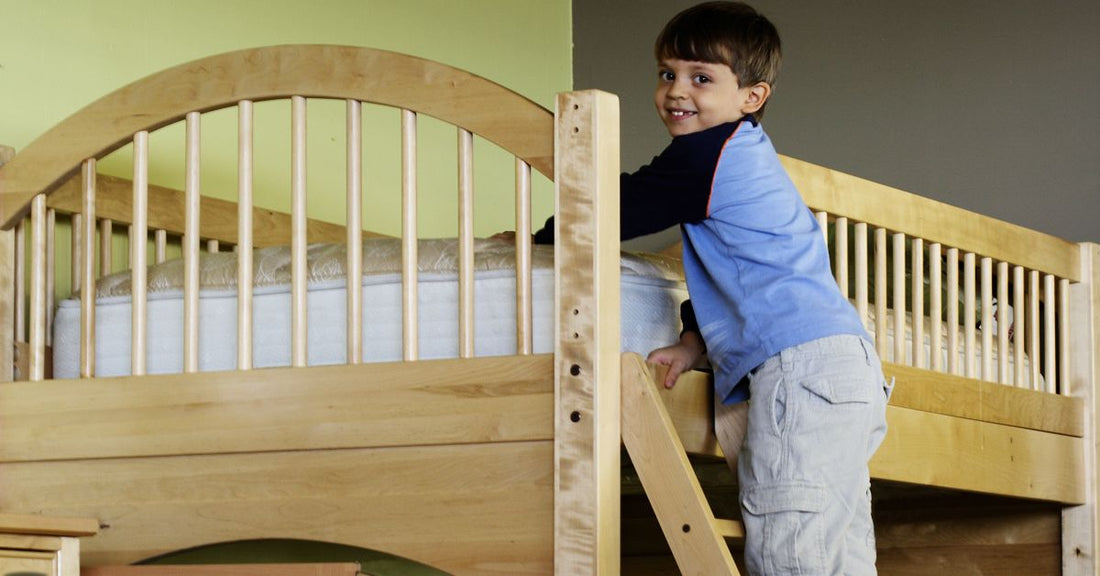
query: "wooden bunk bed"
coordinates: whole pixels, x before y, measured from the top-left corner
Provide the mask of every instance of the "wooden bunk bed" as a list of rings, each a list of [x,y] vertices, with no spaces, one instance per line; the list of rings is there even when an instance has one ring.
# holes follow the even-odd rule
[[[455,574],[660,574],[736,574],[727,540],[736,543],[738,523],[724,517],[732,491],[710,424],[711,402],[705,374],[689,373],[670,391],[659,389],[642,359],[621,349],[617,104],[612,96],[591,91],[561,94],[554,114],[491,82],[437,63],[372,49],[328,46],[281,46],[228,53],[179,66],[124,87],[65,120],[0,167],[0,322],[0,512],[98,518],[100,532],[81,547],[86,565],[125,564],[196,545],[254,538],[297,538],[368,547],[409,558]],[[994,558],[1044,558],[1039,574],[1092,574],[1096,549],[1094,393],[1100,313],[1100,250],[1093,244],[1078,245],[792,159],[783,159],[831,242],[839,282],[865,319],[897,385],[890,410],[890,434],[873,462],[882,574],[928,574],[963,565],[982,574],[1013,573]],[[362,170],[349,159],[346,228],[307,218],[304,121],[307,98],[347,101],[349,158],[360,157],[360,106],[367,102],[401,109],[403,139],[402,360],[362,363],[360,282],[347,282],[347,361],[339,365],[308,366],[308,242],[325,240],[347,243],[347,278],[360,278]],[[426,114],[457,127],[462,221],[458,236],[459,345],[456,359],[418,360],[415,117]],[[103,221],[130,226],[137,245],[178,233],[183,255],[183,368],[177,374],[147,374],[147,249],[131,250],[130,376],[96,377],[95,289],[96,240],[114,235]],[[199,240],[234,246],[242,270],[252,270],[252,249],[290,239],[290,366],[262,369],[251,366],[252,307],[237,307],[237,369],[199,371]],[[514,354],[475,357],[471,322],[473,273],[469,144],[477,135],[516,157],[517,220]],[[293,210],[282,216],[252,206],[250,147],[252,101],[291,99]],[[553,353],[532,353],[530,170],[554,179],[558,244],[554,256]],[[240,124],[241,192],[237,203],[199,197],[198,127],[205,112],[237,107]],[[70,256],[80,308],[80,379],[52,379],[53,268]],[[182,194],[150,185],[145,167],[147,132],[185,120],[188,184]],[[135,172],[132,183],[96,174],[96,159],[133,142]],[[53,246],[53,223],[69,218],[75,231],[71,251]],[[248,272],[236,284],[238,302],[253,301]],[[651,505],[665,537],[652,539]]]

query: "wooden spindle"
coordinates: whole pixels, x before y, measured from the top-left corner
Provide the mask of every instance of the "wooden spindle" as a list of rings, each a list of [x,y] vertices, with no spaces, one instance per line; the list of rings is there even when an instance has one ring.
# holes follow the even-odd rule
[[[47,206],[45,194],[38,194],[33,199],[31,205],[31,260],[30,277],[29,360],[28,370],[30,381],[42,381],[45,375],[46,335],[46,216]]]
[[[27,298],[26,293],[27,276],[26,263],[26,221],[22,220],[16,225],[14,235],[15,253],[14,280],[15,290],[14,333],[16,342],[27,342],[26,315]],[[21,375],[20,379],[25,378],[27,375]]]
[[[996,314],[997,322],[997,344],[998,373],[997,381],[1002,384],[1009,384],[1010,380],[1009,359],[1010,361],[1009,334],[1010,321],[1009,312],[1010,307],[1009,298],[1009,263],[1003,261],[998,263],[997,272],[997,310]]]
[[[1070,282],[1066,279],[1058,279],[1057,331],[1058,371],[1060,386],[1059,393],[1064,396],[1070,396],[1074,393],[1071,388],[1070,369],[1070,305],[1069,301],[1070,295]]]
[[[993,327],[994,321],[992,300],[993,296],[992,259],[984,256],[980,261],[980,267],[981,281],[980,285],[981,301],[981,341],[982,345],[980,378],[987,381],[995,381],[993,373],[993,359],[992,352],[994,331]]]
[[[957,248],[948,248],[947,253],[947,348],[948,353],[947,362],[947,372],[956,375],[961,374],[961,367],[959,361],[959,344],[958,340],[959,330],[959,254]]]
[[[131,254],[131,373],[135,375],[144,375],[146,371],[147,299],[147,251],[146,240],[148,233],[148,132],[142,131],[135,134],[133,144],[133,192]]]
[[[1029,275],[1027,337],[1030,371],[1030,388],[1034,390],[1042,390],[1042,376],[1040,372],[1041,365],[1040,356],[1040,276],[1038,270],[1030,270]]]
[[[869,316],[869,269],[867,224],[862,222],[854,223],[855,245],[855,306],[862,325],[867,329]]]
[[[881,358],[885,359],[887,350],[887,280],[886,235],[887,231],[883,228],[876,228],[874,237],[875,247],[875,337],[876,351]]]
[[[963,319],[964,339],[964,376],[971,378],[977,377],[976,354],[976,255],[971,252],[966,252],[963,259],[964,285]]]
[[[911,242],[912,261],[911,266],[911,314],[913,327],[912,332],[912,365],[921,368],[925,367],[924,356],[924,252],[923,239],[914,237]]]
[[[416,130],[417,118],[416,113],[408,110],[402,110],[402,298],[403,320],[403,358],[408,361],[418,359],[418,267],[417,196],[417,134]]]
[[[84,232],[84,219],[81,214],[77,213],[72,215],[70,220],[71,230],[70,285],[70,293],[76,295],[81,291],[82,279],[82,269],[84,257],[84,244],[83,240]]]
[[[82,218],[83,240],[80,277],[81,277],[81,329],[80,376],[84,378],[95,377],[95,291],[95,241],[96,219],[95,211],[96,183],[96,159],[87,159],[82,166]]]
[[[473,153],[473,136],[469,131],[458,128],[458,148],[459,152],[458,169],[459,197],[458,201],[459,263],[458,291],[459,295],[459,355],[462,359],[471,357],[475,354],[474,339],[474,249],[473,245],[474,233]]]
[[[1044,274],[1043,278],[1044,294],[1044,309],[1043,314],[1044,318],[1043,335],[1043,360],[1045,387],[1046,392],[1053,394],[1058,394],[1058,385],[1056,331],[1057,302],[1055,277],[1050,274]]]
[[[941,243],[930,243],[929,248],[929,306],[930,328],[930,344],[929,348],[930,362],[930,368],[935,371],[944,371],[944,366],[942,351],[943,340],[942,335],[943,294],[942,261],[941,262],[942,247]]]
[[[47,208],[46,217],[46,283],[45,302],[46,324],[45,343],[48,348],[53,346],[53,327],[56,286],[55,270],[56,262],[56,210]]]
[[[362,259],[363,245],[362,230],[363,180],[362,157],[362,105],[359,100],[349,99],[346,103],[346,153],[347,157],[346,196],[346,230],[347,234],[346,267],[346,304],[347,312],[346,327],[347,363],[352,364],[362,363],[362,273]]]
[[[817,211],[815,214],[827,251],[829,247],[827,228],[828,224],[828,212],[824,211]]]
[[[517,354],[528,355],[533,352],[533,320],[532,251],[531,188],[531,167],[521,160],[516,159],[516,273]]]
[[[183,241],[184,279],[184,372],[190,373],[198,371],[199,302],[200,224],[200,156],[201,118],[198,112],[187,113],[185,124],[186,136],[185,171],[185,231]]]
[[[254,120],[253,101],[243,100],[238,103],[238,182],[237,279],[237,369],[242,370],[250,370],[253,366],[253,265],[253,254],[254,242],[253,238],[254,136]]]
[[[1013,321],[1012,330],[1014,373],[1013,384],[1018,387],[1026,387],[1027,375],[1025,356],[1026,331],[1025,326],[1025,297],[1026,289],[1024,268],[1020,266],[1013,266]]]
[[[834,223],[835,235],[835,252],[836,256],[835,277],[844,299],[849,299],[850,295],[848,271],[849,267],[848,234],[848,218],[844,217],[837,217]]]
[[[893,258],[892,272],[893,278],[893,287],[892,302],[894,326],[893,361],[899,364],[907,364],[905,347],[906,341],[906,309],[905,298],[906,294],[905,267],[905,234],[896,232],[892,236]]]
[[[114,268],[113,255],[113,221],[110,219],[102,219],[99,223],[99,246],[100,254],[99,259],[100,263],[98,276],[101,278],[111,274]]]
[[[158,264],[166,261],[167,231],[162,229],[157,229],[154,234],[154,240],[155,262]]]
[[[307,105],[306,98],[301,96],[292,96],[292,158],[291,261],[292,277],[291,298],[292,302],[291,329],[292,342],[291,351],[291,365],[297,367],[307,366],[308,360],[308,312],[307,303],[308,273],[307,250],[307,197],[306,193],[307,175],[307,152],[306,148],[307,136],[306,124],[307,118]]]

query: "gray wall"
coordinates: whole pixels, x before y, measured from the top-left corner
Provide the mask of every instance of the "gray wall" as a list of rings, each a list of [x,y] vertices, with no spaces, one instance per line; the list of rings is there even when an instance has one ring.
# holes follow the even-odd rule
[[[757,0],[751,3],[778,26],[784,45],[784,65],[764,123],[779,152],[1076,241],[1100,241],[1100,0],[1021,1]],[[654,63],[652,41],[668,17],[695,2],[690,0],[573,0],[575,88],[600,88],[621,97],[624,171],[645,163],[664,147],[669,138],[653,112]]]

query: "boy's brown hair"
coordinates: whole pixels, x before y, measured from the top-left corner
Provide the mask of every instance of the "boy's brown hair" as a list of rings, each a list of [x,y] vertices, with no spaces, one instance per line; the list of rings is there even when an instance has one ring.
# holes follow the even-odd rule
[[[668,58],[724,64],[730,67],[742,88],[764,82],[774,87],[781,62],[781,45],[777,30],[772,23],[750,6],[740,2],[717,1],[698,4],[679,13],[668,22],[658,36],[655,45],[655,56],[658,61]],[[763,115],[763,106],[755,115],[759,117]]]

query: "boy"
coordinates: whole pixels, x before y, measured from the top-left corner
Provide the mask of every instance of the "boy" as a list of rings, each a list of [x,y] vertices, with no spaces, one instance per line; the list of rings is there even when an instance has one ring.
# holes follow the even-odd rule
[[[624,240],[681,224],[685,274],[691,299],[683,308],[685,330],[677,344],[651,352],[649,361],[670,366],[664,386],[672,386],[679,374],[708,360],[715,374],[716,428],[725,453],[736,462],[746,534],[746,567],[752,575],[811,574],[876,574],[867,462],[885,435],[885,406],[888,396],[878,359],[852,306],[842,297],[831,273],[821,230],[788,177],[758,121],[772,92],[780,60],[780,41],[774,25],[749,6],[734,2],[707,2],[680,12],[665,27],[656,40],[657,73],[655,108],[674,140],[651,164],[621,178],[622,232]],[[747,432],[742,443],[736,405],[750,397]],[[552,224],[536,234],[536,242],[553,242]]]

